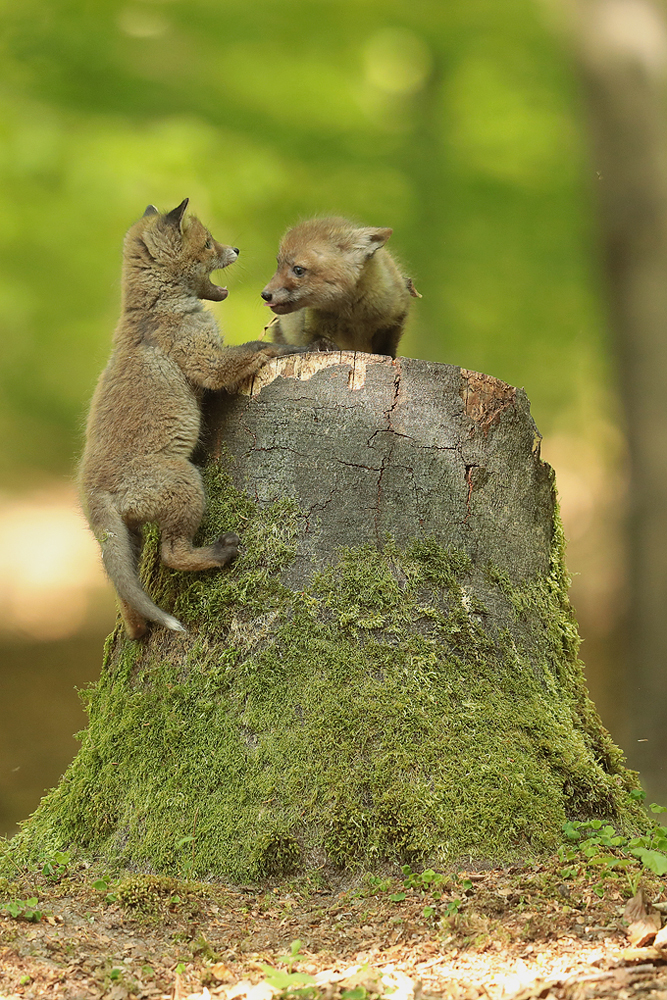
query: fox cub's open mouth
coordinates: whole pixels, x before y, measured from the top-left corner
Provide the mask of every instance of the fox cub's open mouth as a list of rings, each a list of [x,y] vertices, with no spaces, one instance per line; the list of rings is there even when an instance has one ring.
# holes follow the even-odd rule
[[[211,282],[209,275],[204,291],[201,297],[211,301],[223,301],[229,294],[227,287],[223,286],[219,286]],[[213,271],[224,269],[237,260],[239,255],[238,248],[233,248],[234,254],[225,253],[225,259],[214,268]],[[226,258],[231,257],[231,259]]]
[[[294,303],[289,302],[277,303],[266,302],[265,304],[277,315],[283,315],[294,311],[299,307]]]

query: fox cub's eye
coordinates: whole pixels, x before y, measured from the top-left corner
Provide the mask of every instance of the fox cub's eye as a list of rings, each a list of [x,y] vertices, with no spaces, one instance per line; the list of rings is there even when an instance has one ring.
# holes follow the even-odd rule
[[[205,247],[206,249],[210,249],[213,247],[213,243],[211,237],[208,237],[205,243]]]
[[[306,270],[303,266],[296,265],[291,269],[296,276],[300,277],[304,275]]]

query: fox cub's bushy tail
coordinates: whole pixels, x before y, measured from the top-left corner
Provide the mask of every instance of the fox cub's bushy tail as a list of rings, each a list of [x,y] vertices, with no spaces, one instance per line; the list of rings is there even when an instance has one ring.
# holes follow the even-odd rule
[[[165,612],[152,602],[141,586],[138,569],[141,541],[139,531],[134,535],[124,521],[110,497],[101,498],[95,513],[90,516],[91,526],[101,546],[103,563],[121,601],[146,620],[155,622],[173,631],[182,632],[186,631],[183,625],[173,616]]]

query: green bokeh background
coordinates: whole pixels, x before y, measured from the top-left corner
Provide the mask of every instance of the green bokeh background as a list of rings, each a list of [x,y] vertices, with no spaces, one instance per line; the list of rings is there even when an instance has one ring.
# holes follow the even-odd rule
[[[89,395],[106,358],[118,311],[120,251],[124,232],[150,202],[168,210],[188,195],[192,208],[222,241],[241,247],[240,261],[226,275],[231,297],[214,310],[230,343],[256,338],[268,319],[258,294],[272,273],[278,240],[287,226],[313,214],[336,213],[395,230],[390,244],[422,292],[399,353],[484,371],[527,389],[540,430],[582,425],[591,409],[610,408],[607,350],[595,267],[592,195],[597,178],[588,158],[575,78],[564,43],[537,0],[422,0],[411,4],[383,0],[32,0],[4,4],[0,64],[0,436],[0,476],[9,489],[23,488],[47,475],[66,475],[76,460]]]

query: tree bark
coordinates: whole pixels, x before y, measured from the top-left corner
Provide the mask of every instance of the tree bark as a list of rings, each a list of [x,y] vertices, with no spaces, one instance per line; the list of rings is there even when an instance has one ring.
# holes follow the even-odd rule
[[[577,630],[568,598],[552,471],[539,457],[539,438],[524,393],[488,376],[426,362],[341,353],[287,357],[271,363],[240,395],[212,397],[207,441],[209,505],[204,537],[235,529],[243,538],[244,552],[230,571],[183,575],[159,566],[155,533],[148,534],[144,579],[153,597],[189,627],[186,637],[155,629],[146,642],[127,641],[119,627],[109,640],[101,680],[90,696],[90,724],[76,760],[12,844],[18,858],[46,846],[105,857],[110,864],[243,880],[331,866],[376,868],[388,862],[441,865],[531,858],[555,847],[565,818],[598,816],[630,831],[643,825],[632,791],[635,783],[588,700],[579,663]]]
[[[578,0],[579,53],[592,136],[594,164],[597,171],[603,256],[610,306],[610,321],[616,337],[620,394],[625,413],[630,463],[629,514],[629,587],[628,691],[630,695],[629,746],[631,765],[638,767],[651,797],[663,800],[667,794],[667,700],[664,676],[667,659],[667,631],[664,626],[667,603],[667,379],[667,22],[664,3],[650,0]]]

